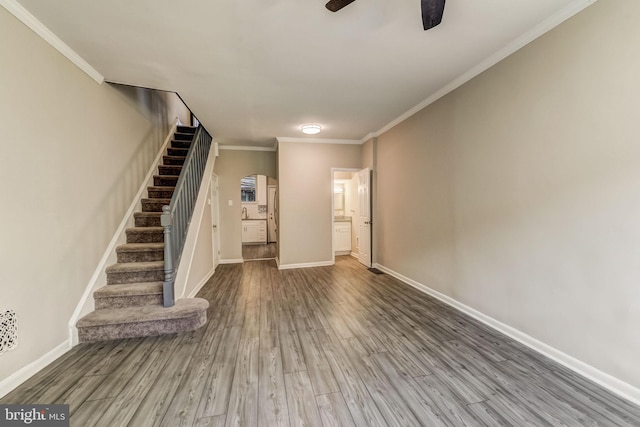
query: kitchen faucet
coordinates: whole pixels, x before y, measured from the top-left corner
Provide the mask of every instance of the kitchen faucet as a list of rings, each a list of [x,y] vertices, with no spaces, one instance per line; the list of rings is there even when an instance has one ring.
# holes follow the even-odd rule
[[[247,211],[246,207],[243,207],[242,210],[242,214],[241,212],[242,219],[247,219],[248,217]]]

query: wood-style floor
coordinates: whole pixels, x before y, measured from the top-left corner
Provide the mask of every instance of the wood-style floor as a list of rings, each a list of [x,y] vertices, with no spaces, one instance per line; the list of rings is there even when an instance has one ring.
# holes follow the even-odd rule
[[[208,325],[187,335],[80,345],[1,400],[0,403],[70,403],[72,426],[325,426],[477,426],[592,426],[640,426],[640,409],[447,306],[385,275],[373,275],[351,257],[338,257],[336,266],[278,272],[273,261],[259,261],[237,265],[222,265],[200,294],[211,302]]]
[[[269,244],[247,245],[242,245],[242,252],[243,260],[258,260],[275,259],[277,254],[277,243],[267,243]]]

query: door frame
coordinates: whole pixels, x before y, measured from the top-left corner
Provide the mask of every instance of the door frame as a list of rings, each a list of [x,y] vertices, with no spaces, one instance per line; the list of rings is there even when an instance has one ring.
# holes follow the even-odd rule
[[[210,206],[211,211],[212,229],[213,261],[214,271],[220,263],[220,230],[219,226],[220,222],[219,201],[219,179],[218,174],[212,173],[211,178],[210,201],[211,201]],[[215,190],[215,199],[212,195]],[[215,209],[215,215],[213,214]]]
[[[334,202],[334,190],[335,172],[349,172],[356,173],[363,169],[359,168],[341,168],[333,167],[330,172],[331,176],[330,183],[331,205],[331,212],[330,210],[331,218],[330,233],[332,242],[331,249],[331,258],[332,264],[335,264],[335,246],[336,246],[334,229],[335,231]],[[353,218],[352,220],[352,231],[353,229]]]

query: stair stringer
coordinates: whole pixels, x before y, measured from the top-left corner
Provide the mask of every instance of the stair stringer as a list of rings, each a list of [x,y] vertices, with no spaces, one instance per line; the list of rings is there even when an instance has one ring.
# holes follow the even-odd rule
[[[214,273],[213,256],[211,258],[211,263],[206,272],[193,272],[192,269],[196,256],[196,249],[199,243],[202,243],[208,239],[212,239],[212,231],[210,226],[206,226],[207,222],[207,215],[211,216],[210,193],[210,188],[216,157],[216,145],[215,141],[211,146],[207,160],[191,220],[188,229],[179,266],[176,273],[176,277],[174,287],[176,299],[193,298]],[[217,250],[218,248],[212,245],[212,250]]]
[[[69,331],[69,339],[72,347],[79,343],[77,324],[78,320],[87,314],[95,310],[95,302],[93,296],[94,291],[103,286],[107,267],[117,262],[116,246],[126,243],[126,229],[134,226],[134,213],[140,211],[142,207],[142,199],[144,198],[147,187],[153,184],[153,176],[162,162],[163,154],[165,153],[180,122],[177,116],[168,134],[158,153],[151,165],[142,183],[106,249],[88,283],[68,323]]]

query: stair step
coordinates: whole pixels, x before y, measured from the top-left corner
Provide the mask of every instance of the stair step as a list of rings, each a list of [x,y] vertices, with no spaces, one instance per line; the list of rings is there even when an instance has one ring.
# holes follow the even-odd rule
[[[134,227],[126,229],[127,243],[155,243],[164,242],[164,227]]]
[[[187,153],[188,153],[188,149],[181,148],[177,148],[169,147],[167,151],[168,156],[179,157],[186,157]]]
[[[184,156],[173,156],[167,155],[169,156],[163,156],[163,164],[166,165],[183,165],[186,157]]]
[[[178,176],[170,176],[154,175],[153,179],[154,181],[154,186],[175,186],[176,185],[178,180]]]
[[[162,212],[135,212],[134,217],[135,227],[161,227],[160,217]]]
[[[117,263],[143,262],[160,261],[164,261],[164,243],[126,243],[128,244],[121,245],[116,248],[117,258]]]
[[[171,200],[170,198],[153,198],[149,199],[141,199],[142,209],[143,212],[162,212],[163,206],[170,204]]]
[[[164,261],[154,261],[150,262],[119,263],[111,265],[106,268],[107,281],[107,285],[162,281],[164,280]]]
[[[181,126],[177,126],[177,132],[182,133],[196,134],[195,133],[198,127],[192,126],[185,126],[179,125]]]
[[[175,132],[173,138],[173,140],[180,141],[189,141],[189,142],[193,141],[194,135],[194,133]]]
[[[200,298],[178,300],[173,307],[165,308],[161,306],[148,305],[142,306],[96,310],[80,319],[77,323],[79,342],[88,342],[160,335],[191,331],[203,326],[206,322],[206,312],[209,305],[208,301]]]
[[[191,141],[189,140],[172,140],[171,143],[171,147],[174,148],[178,148],[187,149],[190,147],[191,143]]]
[[[164,175],[179,176],[182,170],[182,166],[180,165],[159,165],[158,168],[159,175]]]
[[[115,308],[121,308],[148,305],[161,305],[163,302],[163,282],[141,282],[143,283],[112,285],[108,285],[96,290],[93,294],[96,310]]]
[[[175,187],[171,186],[147,186],[148,198],[160,198],[169,199],[172,197]]]

